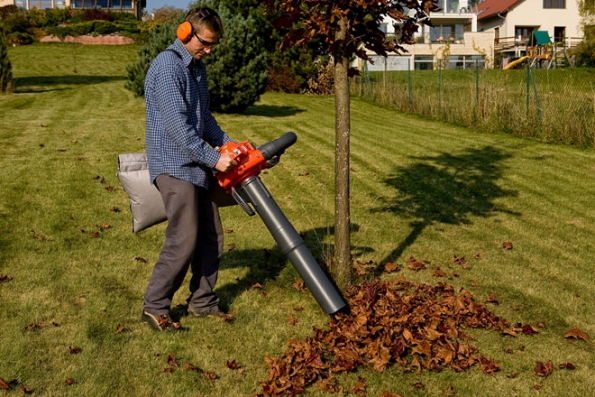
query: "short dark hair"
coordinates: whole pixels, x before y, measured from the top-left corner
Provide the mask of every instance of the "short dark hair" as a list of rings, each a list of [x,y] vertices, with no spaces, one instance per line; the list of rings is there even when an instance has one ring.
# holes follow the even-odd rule
[[[188,11],[185,17],[185,21],[188,21],[192,25],[194,30],[198,32],[202,32],[205,28],[221,36],[223,35],[223,25],[221,20],[217,12],[210,8],[206,6],[201,6]]]

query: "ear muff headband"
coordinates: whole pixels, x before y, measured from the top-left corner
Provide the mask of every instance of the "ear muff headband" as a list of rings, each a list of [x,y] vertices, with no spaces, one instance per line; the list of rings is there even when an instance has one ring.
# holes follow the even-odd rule
[[[191,39],[193,32],[193,28],[190,22],[186,21],[182,23],[178,26],[177,32],[177,36],[181,41],[185,43],[189,41]]]

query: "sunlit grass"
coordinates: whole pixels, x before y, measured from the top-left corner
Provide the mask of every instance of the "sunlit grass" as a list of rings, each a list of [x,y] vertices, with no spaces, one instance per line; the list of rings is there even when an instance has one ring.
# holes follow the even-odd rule
[[[186,284],[174,298],[174,312],[186,330],[178,334],[158,334],[139,322],[143,293],[163,240],[164,224],[133,235],[127,198],[116,177],[117,154],[144,150],[144,102],[124,89],[125,66],[134,61],[136,47],[78,46],[76,74],[67,58],[74,50],[66,45],[34,46],[9,49],[17,84],[15,94],[0,97],[0,273],[13,279],[0,284],[0,377],[7,381],[15,379],[41,396],[177,396],[181,395],[250,396],[269,375],[264,357],[281,355],[290,339],[304,339],[328,320],[309,293],[292,289],[297,273],[277,248],[261,221],[235,208],[222,208],[226,247],[217,288],[224,304],[236,319],[231,323],[190,318],[185,315]],[[592,257],[595,225],[595,151],[522,140],[500,133],[487,134],[405,115],[355,99],[352,103],[351,169],[352,249],[355,261],[379,265],[395,260],[404,270],[394,274],[370,271],[363,279],[380,276],[388,280],[401,276],[424,283],[445,282],[472,292],[481,303],[493,292],[501,304],[488,307],[512,322],[548,325],[535,336],[504,337],[492,331],[471,331],[482,354],[496,360],[503,370],[490,377],[476,368],[466,373],[406,373],[396,366],[381,375],[367,370],[338,377],[346,392],[363,376],[371,397],[388,390],[408,396],[442,396],[454,392],[460,396],[586,396],[594,389],[592,369],[595,365],[592,343],[564,339],[564,331],[577,327],[595,336],[593,300],[595,293]],[[235,139],[261,144],[293,129],[299,140],[282,158],[281,163],[260,177],[320,262],[333,253],[334,99],[296,95],[267,94],[243,115],[217,115],[221,125]],[[546,379],[534,375],[535,362],[551,360],[557,369]],[[429,262],[427,270],[415,272],[406,268],[410,256]],[[182,367],[186,362],[219,376],[216,381]],[[176,357],[180,367],[166,373],[168,353]],[[437,266],[447,273],[448,279],[431,277]],[[242,371],[227,368],[226,362],[234,360],[242,365]],[[557,364],[572,362],[577,370],[559,370]],[[453,262],[454,256],[466,258],[469,269]],[[307,395],[328,395],[313,385]],[[513,243],[512,251],[501,248],[504,241]],[[80,347],[80,354],[70,354],[70,347]],[[65,384],[67,377],[76,380],[72,387]],[[288,322],[290,314],[298,320],[294,326]],[[43,67],[36,66],[34,59],[43,59]],[[46,326],[25,330],[30,324]]]

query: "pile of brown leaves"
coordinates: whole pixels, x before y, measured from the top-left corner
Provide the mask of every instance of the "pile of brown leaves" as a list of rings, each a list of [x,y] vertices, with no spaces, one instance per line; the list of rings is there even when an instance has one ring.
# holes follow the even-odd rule
[[[349,302],[350,314],[338,313],[330,321],[326,329],[314,328],[314,336],[303,341],[289,340],[289,349],[280,358],[266,357],[269,368],[269,380],[261,383],[262,389],[256,395],[263,396],[293,395],[303,393],[306,387],[316,383],[325,390],[332,392],[339,389],[332,377],[334,373],[353,371],[358,367],[366,367],[381,372],[394,363],[401,365],[406,372],[418,372],[422,370],[439,371],[447,367],[460,373],[477,364],[486,373],[493,373],[500,369],[495,362],[479,354],[478,349],[469,343],[473,339],[461,330],[468,327],[490,329],[509,335],[524,332],[521,324],[514,325],[490,312],[484,304],[476,303],[472,295],[463,288],[456,294],[452,286],[445,283],[431,285],[408,282],[402,276],[399,280],[381,282],[377,280],[348,288],[345,294]]]

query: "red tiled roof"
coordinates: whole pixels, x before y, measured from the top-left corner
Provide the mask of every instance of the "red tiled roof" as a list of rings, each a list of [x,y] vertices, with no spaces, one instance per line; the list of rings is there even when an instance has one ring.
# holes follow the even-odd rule
[[[500,13],[505,13],[523,0],[485,0],[477,5],[477,10],[478,20],[492,17]]]

